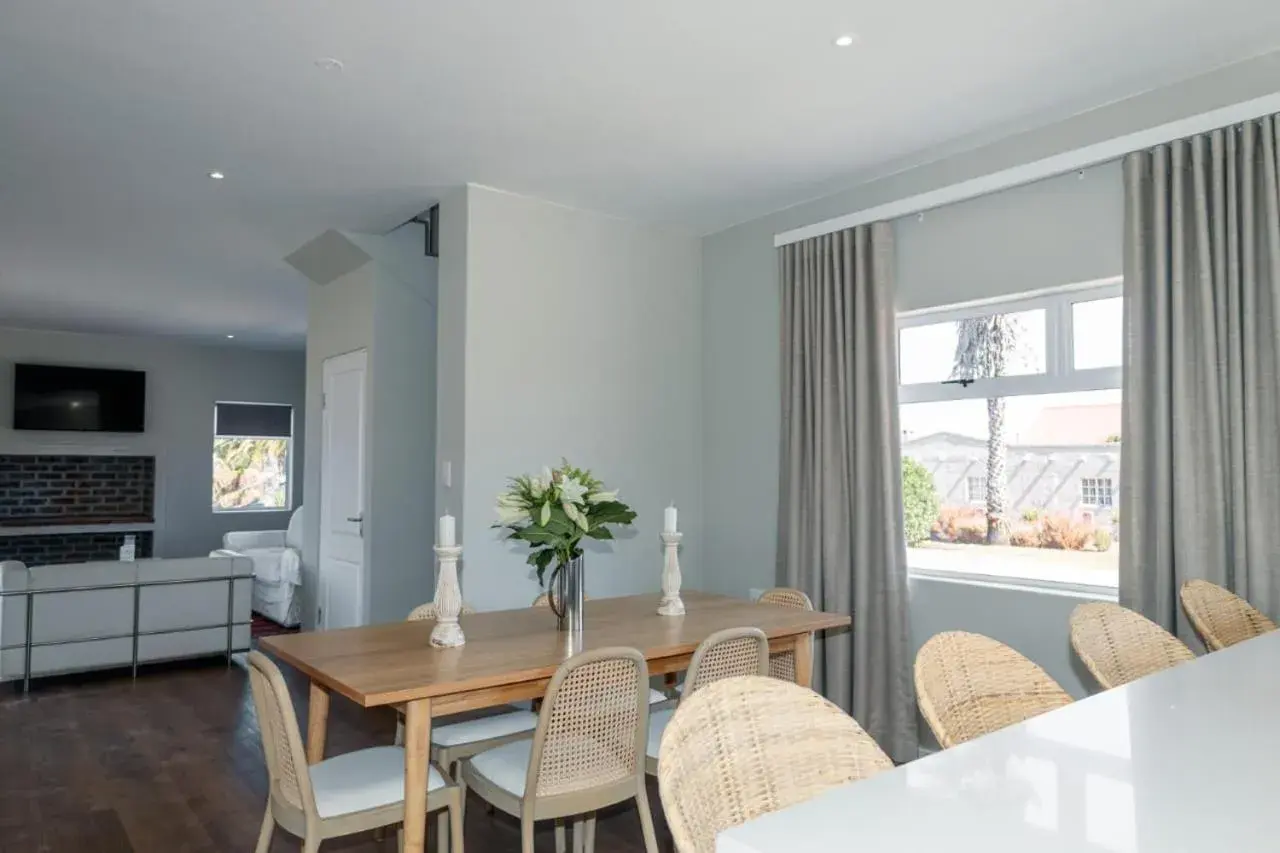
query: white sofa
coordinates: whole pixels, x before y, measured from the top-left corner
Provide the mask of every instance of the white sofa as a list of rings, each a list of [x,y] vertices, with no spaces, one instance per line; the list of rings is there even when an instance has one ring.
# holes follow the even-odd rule
[[[303,534],[302,527],[303,509],[299,506],[291,516],[287,530],[229,532],[224,535],[223,549],[213,552],[214,556],[238,556],[252,560],[254,579],[252,610],[286,627],[297,627],[301,621],[301,599],[302,567],[301,554]]]
[[[248,650],[251,638],[250,621],[251,580],[231,580],[252,573],[252,562],[244,558],[149,559],[132,562],[94,562],[29,568],[17,562],[0,563],[0,591],[46,590],[32,597],[32,677],[125,666],[133,663],[135,582],[140,585],[137,591],[137,659],[143,663],[227,653],[229,634],[233,652]],[[8,595],[0,601],[0,682],[24,677],[27,595]],[[214,580],[180,583],[165,583],[203,578]],[[228,589],[232,590],[229,624]]]

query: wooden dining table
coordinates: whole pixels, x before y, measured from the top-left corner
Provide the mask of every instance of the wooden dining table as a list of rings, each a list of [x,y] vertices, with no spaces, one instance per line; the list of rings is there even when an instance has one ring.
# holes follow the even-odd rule
[[[336,693],[364,707],[403,706],[405,714],[405,803],[426,802],[432,718],[541,697],[559,666],[575,653],[608,647],[632,647],[644,652],[651,676],[686,670],[696,646],[713,633],[728,628],[755,626],[769,637],[771,651],[795,650],[797,682],[808,685],[812,671],[813,632],[850,626],[850,616],[757,604],[741,599],[696,592],[682,594],[687,612],[679,617],[658,616],[659,594],[589,600],[585,607],[584,631],[578,636],[558,631],[554,614],[547,607],[469,614],[459,618],[467,640],[461,647],[441,649],[428,644],[434,621],[408,622],[270,637],[260,640],[262,650],[297,668],[311,680],[306,755],[311,765],[323,760],[330,695]],[[408,808],[404,819],[405,853],[423,853],[427,818],[424,808]]]

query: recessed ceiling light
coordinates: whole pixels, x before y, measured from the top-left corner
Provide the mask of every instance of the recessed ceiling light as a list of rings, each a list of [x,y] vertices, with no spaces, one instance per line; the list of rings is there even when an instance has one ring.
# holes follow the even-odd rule
[[[236,338],[234,334],[227,334],[226,337],[228,339],[232,339]]]
[[[208,173],[208,178],[215,180],[223,180],[226,176],[221,171],[213,170]]]
[[[845,34],[838,37],[834,40],[834,44],[839,47],[848,47],[853,45],[857,40],[857,36],[853,34]]]
[[[315,60],[315,65],[322,70],[327,71],[342,71],[344,66],[341,60],[330,57],[326,57]]]

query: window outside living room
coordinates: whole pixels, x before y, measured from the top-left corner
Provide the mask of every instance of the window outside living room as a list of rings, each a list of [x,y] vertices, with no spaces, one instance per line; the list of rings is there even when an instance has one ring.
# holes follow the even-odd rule
[[[1121,434],[1122,299],[1117,281],[1098,286],[1074,287],[969,307],[906,314],[899,318],[900,410],[909,565],[915,571],[942,572],[1109,588],[1117,584]]]
[[[216,403],[213,454],[212,507],[215,513],[221,512],[285,510],[291,509],[290,475],[293,413],[290,405],[230,403]]]

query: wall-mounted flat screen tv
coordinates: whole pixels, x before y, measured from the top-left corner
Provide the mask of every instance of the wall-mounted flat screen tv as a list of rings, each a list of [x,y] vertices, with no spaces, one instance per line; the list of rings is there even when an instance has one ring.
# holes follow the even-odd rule
[[[26,364],[16,364],[14,377],[13,426],[15,430],[80,431],[126,433],[143,433],[145,426],[145,372],[138,371]]]

